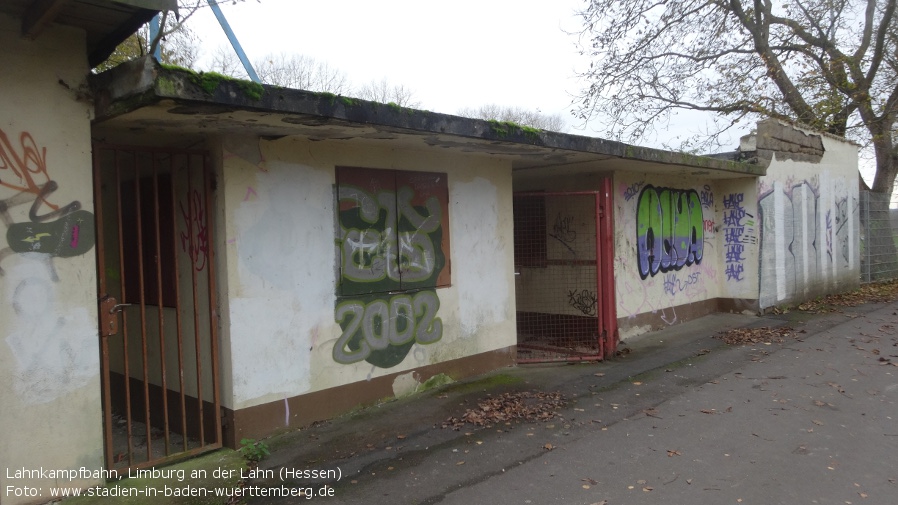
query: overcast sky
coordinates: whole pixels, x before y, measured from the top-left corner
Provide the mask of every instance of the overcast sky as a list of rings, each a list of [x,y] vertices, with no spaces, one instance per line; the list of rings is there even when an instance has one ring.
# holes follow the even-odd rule
[[[568,121],[570,133],[604,137],[591,124],[582,129],[582,123],[571,115],[575,98],[585,83],[575,75],[588,66],[588,60],[578,54],[577,33],[582,25],[575,12],[587,4],[584,0],[464,0],[442,1],[420,0],[246,0],[237,4],[223,3],[222,8],[251,62],[270,54],[302,54],[327,63],[345,72],[354,87],[384,79],[411,89],[421,108],[455,115],[461,108],[493,104],[521,107],[549,114],[560,114]],[[218,47],[230,47],[225,36],[208,7],[200,10],[187,24],[201,36],[203,52],[200,69]],[[637,143],[657,147],[678,132],[697,129],[705,123],[700,117],[688,121],[680,120],[669,133]]]

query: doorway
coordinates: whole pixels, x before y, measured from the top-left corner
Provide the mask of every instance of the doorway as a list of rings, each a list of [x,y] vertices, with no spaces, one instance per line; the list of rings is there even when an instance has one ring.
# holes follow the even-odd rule
[[[602,360],[615,352],[618,337],[616,319],[613,270],[613,228],[611,179],[604,179],[599,191],[557,192],[519,192],[514,194],[514,243],[517,319],[517,359],[519,363]]]
[[[152,466],[222,447],[218,367],[217,318],[215,308],[215,278],[212,257],[211,180],[209,155],[206,151],[135,147],[94,144],[94,176],[97,228],[100,333],[106,468],[120,470]]]

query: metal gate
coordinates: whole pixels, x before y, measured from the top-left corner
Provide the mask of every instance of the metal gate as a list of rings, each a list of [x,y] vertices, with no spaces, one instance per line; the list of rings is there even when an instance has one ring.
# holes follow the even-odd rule
[[[601,360],[616,350],[617,334],[613,273],[613,229],[610,179],[605,179],[601,191],[579,192],[538,192],[514,193],[514,244],[518,342],[518,363],[562,361]]]
[[[218,374],[217,321],[212,251],[211,186],[208,154],[203,151],[128,147],[94,144],[94,176],[97,228],[100,326],[106,467],[119,470],[151,466],[222,446]]]

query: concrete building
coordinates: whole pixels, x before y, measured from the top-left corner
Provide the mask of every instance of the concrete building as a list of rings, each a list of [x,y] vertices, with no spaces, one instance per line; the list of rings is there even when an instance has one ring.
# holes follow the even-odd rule
[[[858,278],[856,145],[775,121],[762,121],[753,140],[746,138],[741,161],[687,155],[317,93],[256,85],[137,60],[90,79],[84,29],[53,26],[33,42],[20,39],[23,11],[0,11],[3,39],[11,49],[0,58],[24,74],[4,77],[0,198],[6,243],[0,257],[0,367],[2,463],[8,468],[111,469],[144,466],[309,424],[379,400],[409,394],[436,380],[459,379],[523,361],[595,359],[614,352],[618,340],[716,311],[753,311],[855,286]],[[62,483],[0,476],[0,485],[53,487]],[[75,485],[99,484],[104,475],[89,475]],[[3,503],[35,502],[32,497],[3,497]]]

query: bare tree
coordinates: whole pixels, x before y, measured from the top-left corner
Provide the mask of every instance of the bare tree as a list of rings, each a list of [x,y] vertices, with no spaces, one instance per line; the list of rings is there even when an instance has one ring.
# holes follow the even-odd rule
[[[379,81],[373,80],[367,84],[358,89],[355,93],[358,98],[383,103],[394,103],[402,107],[415,108],[420,107],[420,102],[413,99],[414,92],[403,85],[396,85],[390,84],[386,78]]]
[[[582,75],[588,84],[581,96],[579,115],[585,120],[599,120],[611,137],[634,141],[661,124],[676,110],[706,111],[718,114],[717,128],[703,137],[706,142],[744,120],[753,121],[764,116],[796,121],[815,129],[846,136],[872,146],[877,163],[872,191],[891,194],[898,171],[896,119],[898,115],[898,19],[895,0],[635,0],[626,3],[615,0],[592,0],[582,15],[585,27],[581,35],[582,52],[591,56],[593,66]]]
[[[320,62],[306,55],[281,53],[268,55],[263,58],[253,61],[253,67],[263,83],[282,87],[337,94],[348,94],[351,89],[348,77],[343,71],[332,66],[326,62]],[[234,52],[229,48],[219,47],[214,53],[208,70],[237,78],[248,79],[247,73]]]
[[[150,34],[149,23],[143,26],[117,47],[110,57],[95,68],[94,72],[101,72],[112,68],[124,62],[139,58],[153,53],[159,46],[161,62],[190,68],[197,60],[200,53],[200,38],[184,23],[200,9],[208,7],[208,0],[179,0],[179,10],[175,11],[160,11],[160,29],[155,38],[151,39]],[[230,3],[235,4],[245,0],[226,0]]]
[[[501,106],[494,104],[488,104],[475,108],[464,108],[458,111],[458,115],[465,117],[488,120],[505,121],[543,130],[561,132],[567,129],[566,120],[559,114],[544,114],[538,109],[534,111],[519,107]]]

